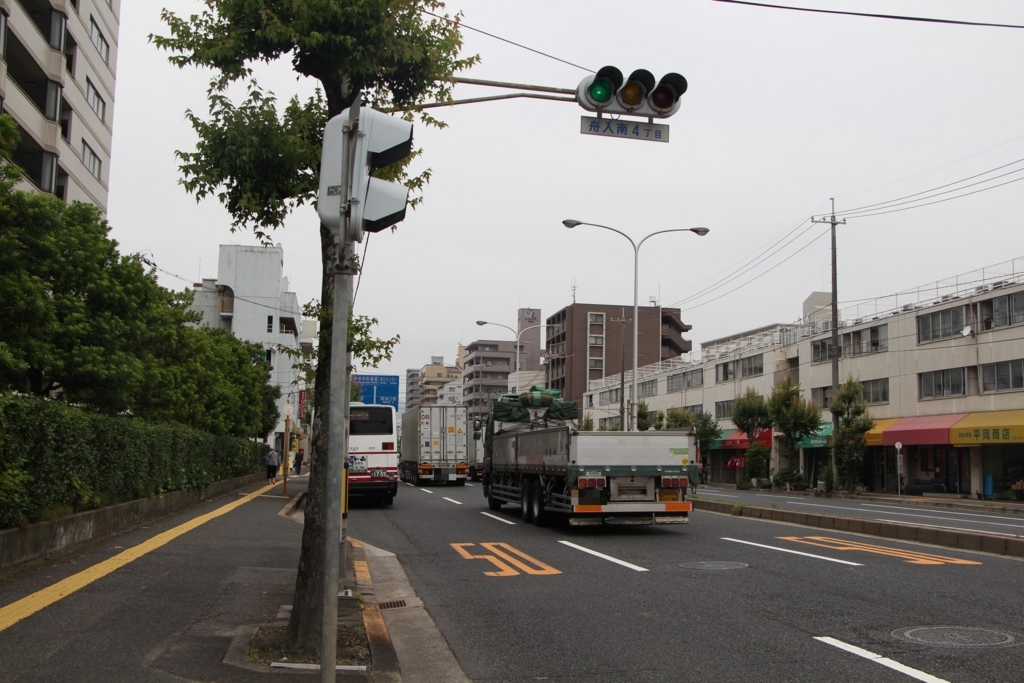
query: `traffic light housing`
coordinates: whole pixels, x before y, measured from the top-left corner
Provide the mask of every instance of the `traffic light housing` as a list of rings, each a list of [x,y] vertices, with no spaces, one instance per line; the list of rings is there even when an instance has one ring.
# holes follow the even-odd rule
[[[412,153],[412,123],[363,106],[358,111],[358,119],[350,126],[350,109],[329,120],[325,128],[318,199],[318,213],[322,222],[334,232],[339,233],[344,223],[344,212],[347,203],[349,233],[347,237],[354,241],[361,241],[364,232],[379,232],[405,219],[409,188],[401,184],[372,177],[371,172],[402,160]],[[342,187],[343,165],[351,162],[349,177],[350,194]]]
[[[586,110],[601,113],[659,118],[668,118],[677,112],[680,106],[680,98],[688,88],[686,78],[677,73],[668,73],[657,82],[652,72],[642,69],[634,70],[626,80],[619,69],[613,66],[605,66],[596,73],[583,79],[577,88],[576,97],[578,103]]]

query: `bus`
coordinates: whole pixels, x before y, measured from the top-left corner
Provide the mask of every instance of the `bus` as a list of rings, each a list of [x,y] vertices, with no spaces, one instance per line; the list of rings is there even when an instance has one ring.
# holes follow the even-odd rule
[[[398,459],[399,455],[396,412],[393,407],[385,405],[371,405],[360,403],[351,403],[349,411],[349,429],[348,482],[349,496],[377,497],[384,505],[391,505],[397,492],[398,482]]]

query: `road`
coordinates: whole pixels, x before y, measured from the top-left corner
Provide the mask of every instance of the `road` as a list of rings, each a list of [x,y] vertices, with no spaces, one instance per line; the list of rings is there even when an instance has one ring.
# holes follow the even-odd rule
[[[469,677],[478,681],[520,681],[550,679],[562,682],[681,681],[859,681],[1004,682],[1024,680],[1024,647],[933,647],[899,640],[892,635],[897,629],[926,626],[969,627],[958,637],[987,642],[1008,642],[990,631],[1011,632],[1010,642],[1023,644],[1024,591],[1020,590],[1023,563],[1016,559],[944,549],[697,511],[690,525],[635,528],[573,529],[563,525],[541,528],[523,523],[510,505],[493,514],[487,509],[480,486],[416,488],[403,483],[393,507],[357,506],[349,512],[351,536],[397,554],[411,581]],[[689,568],[683,565],[709,562],[740,563],[736,569]]]
[[[865,501],[844,498],[834,499],[778,493],[762,493],[732,489],[720,489],[713,486],[700,486],[696,494],[703,498],[761,506],[771,506],[820,514],[829,514],[947,529],[978,531],[990,534],[1019,537],[1024,536],[1024,516],[987,511],[983,509],[957,509],[927,505],[919,496],[913,505],[881,500]]]

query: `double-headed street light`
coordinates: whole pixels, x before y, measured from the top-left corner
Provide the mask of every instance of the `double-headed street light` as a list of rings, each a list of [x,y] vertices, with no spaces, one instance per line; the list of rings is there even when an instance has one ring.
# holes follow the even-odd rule
[[[506,325],[482,320],[479,320],[475,322],[478,326],[491,325],[499,326],[509,330],[516,335],[516,354],[515,359],[516,381],[516,392],[520,391],[520,387],[519,383],[520,379],[519,374],[521,370],[519,358],[520,348],[520,338],[522,333],[532,329],[546,327],[546,324],[535,325],[524,328],[518,332],[514,329]]]
[[[570,219],[561,221],[565,227],[571,229],[583,225],[601,228],[615,232],[627,239],[633,247],[634,253],[634,296],[633,319],[633,353],[632,376],[632,398],[630,412],[630,420],[632,424],[632,430],[636,429],[637,421],[638,391],[638,263],[639,249],[647,239],[656,235],[673,232],[691,232],[701,236],[708,234],[709,229],[705,227],[684,228],[660,230],[647,235],[638,242],[634,241],[629,235],[617,229],[607,226]],[[620,427],[625,431],[625,424]]]

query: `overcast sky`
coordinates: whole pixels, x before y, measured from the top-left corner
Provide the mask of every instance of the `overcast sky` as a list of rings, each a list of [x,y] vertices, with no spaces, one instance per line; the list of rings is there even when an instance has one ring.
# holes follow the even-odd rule
[[[500,328],[478,328],[473,321],[487,319],[513,326],[518,306],[540,308],[545,316],[572,302],[572,284],[579,302],[632,305],[632,250],[622,237],[596,228],[564,229],[562,218],[612,225],[637,238],[666,228],[708,226],[710,235],[672,234],[651,238],[640,252],[640,301],[674,305],[786,234],[835,196],[837,209],[873,204],[943,185],[1024,157],[1024,31],[823,15],[690,0],[631,2],[596,0],[458,0],[447,7],[465,12],[465,23],[595,70],[605,65],[684,74],[690,84],[666,145],[579,135],[581,108],[572,103],[514,100],[438,110],[451,127],[442,131],[416,126],[415,142],[425,150],[421,165],[434,171],[422,205],[396,231],[371,238],[356,310],[380,319],[379,335],[402,337],[394,359],[379,370],[401,374],[439,354],[451,363],[458,343],[510,335]],[[205,113],[208,73],[172,67],[146,36],[165,31],[158,14],[165,5],[184,15],[202,8],[193,0],[134,0],[122,3],[109,209],[112,232],[124,252],[148,250],[158,265],[188,282],[160,274],[163,285],[179,290],[200,277],[215,277],[219,243],[254,244],[251,233],[230,233],[230,218],[215,200],[196,201],[181,188],[174,151],[194,149],[195,138],[183,112]],[[1022,255],[1020,217],[1024,212],[1024,183],[914,210],[849,221],[839,235],[839,293],[843,301],[883,295]],[[793,322],[810,291],[828,288],[829,242],[822,237],[794,255],[823,231],[816,227],[738,280],[682,307],[694,343],[776,322]],[[575,88],[586,72],[467,30],[464,50],[483,59],[468,77]],[[792,0],[799,6],[1024,24],[1024,4],[1018,0]],[[320,285],[318,222],[311,206],[294,214],[276,239],[285,249],[285,272],[302,302],[318,297]],[[282,99],[312,93],[315,83],[296,80],[287,63],[256,67],[257,79]],[[790,259],[748,286],[701,306],[786,258]],[[479,88],[459,86],[457,97],[491,94]]]

